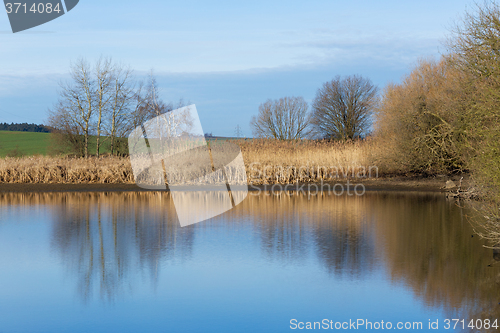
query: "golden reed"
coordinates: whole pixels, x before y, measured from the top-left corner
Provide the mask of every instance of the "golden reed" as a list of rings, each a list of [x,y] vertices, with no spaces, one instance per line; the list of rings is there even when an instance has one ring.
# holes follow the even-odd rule
[[[266,184],[327,181],[343,178],[374,177],[378,176],[377,159],[377,146],[373,140],[351,142],[301,141],[283,141],[263,139],[253,140],[234,140],[241,148],[247,172],[248,183],[253,185]],[[99,158],[93,157],[87,158],[36,156],[27,157],[9,157],[0,159],[0,183],[63,183],[67,184],[88,183],[106,183],[113,184],[134,183],[134,178],[130,162],[127,157],[105,156]]]

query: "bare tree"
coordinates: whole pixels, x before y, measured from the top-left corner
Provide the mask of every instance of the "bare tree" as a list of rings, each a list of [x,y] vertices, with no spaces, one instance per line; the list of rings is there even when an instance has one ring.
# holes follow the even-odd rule
[[[466,12],[464,16],[452,30],[452,34],[448,40],[447,45],[452,53],[451,61],[462,70],[471,74],[477,78],[485,78],[494,79],[498,85],[499,68],[498,63],[500,59],[500,7],[495,1],[489,0],[485,0],[482,5],[477,3],[472,7],[474,10],[470,12]]]
[[[116,139],[125,136],[128,131],[132,129],[131,123],[133,122],[132,106],[135,98],[141,94],[135,92],[132,80],[132,71],[120,65],[114,64],[110,58],[99,58],[92,67],[86,59],[80,59],[70,67],[70,81],[60,83],[61,90],[58,104],[49,113],[49,124],[56,129],[62,144],[70,147],[73,152],[88,157],[91,135],[95,135],[96,149],[96,156],[99,156],[102,145],[101,134],[105,133],[111,141],[111,154],[116,152]],[[140,108],[143,103],[142,99],[138,98]]]
[[[450,63],[464,75],[459,82],[468,94],[466,99],[464,95],[455,97],[461,101],[465,112],[455,112],[457,118],[461,120],[459,128],[465,136],[467,140],[468,151],[467,166],[474,176],[475,180],[481,183],[484,196],[500,202],[500,139],[500,107],[500,35],[500,6],[497,1],[491,0],[477,1],[452,30],[448,45],[452,54],[448,56]],[[491,216],[493,220],[499,216]]]
[[[71,152],[80,156],[85,156],[85,143],[84,128],[76,119],[73,114],[69,113],[66,107],[61,102],[49,111],[49,116],[48,120],[50,125],[54,129],[51,134],[51,153],[59,154]]]
[[[140,101],[142,110],[140,111],[142,119],[146,121],[151,119],[155,119],[155,127],[157,130],[155,134],[160,141],[166,138],[172,138],[179,135],[188,128],[192,127],[192,121],[189,109],[174,114],[172,111],[186,106],[182,100],[174,107],[173,103],[165,103],[160,97],[159,87],[156,78],[151,70],[149,77],[149,83],[146,90],[146,94],[142,101]],[[144,121],[140,124],[143,125]]]
[[[130,69],[112,62],[111,58],[101,58],[92,66],[84,59],[78,60],[70,69],[71,80],[61,83],[61,90],[58,104],[49,113],[49,125],[57,129],[60,143],[70,147],[73,152],[88,157],[90,136],[95,135],[96,153],[98,157],[103,144],[109,139],[111,155],[117,153],[126,145],[128,133],[149,120],[174,110],[173,103],[164,103],[160,96],[156,79],[152,72],[149,77],[149,82],[146,86],[142,83],[135,84]],[[171,116],[163,117],[172,122]],[[181,99],[178,108],[184,105]],[[103,142],[102,134],[106,135]]]
[[[118,151],[118,147],[119,139],[125,137],[127,133],[135,127],[134,119],[134,115],[131,109],[134,102],[137,101],[135,108],[136,110],[142,103],[140,97],[142,85],[139,86],[138,91],[134,91],[134,86],[132,80],[132,72],[130,69],[119,66],[114,69],[112,79],[112,86],[110,90],[112,93],[108,113],[107,111],[108,120],[107,118],[108,128],[107,133],[110,139],[110,153],[113,154]]]
[[[94,102],[95,102],[94,93],[96,84],[92,77],[91,69],[89,63],[84,59],[79,59],[76,63],[71,66],[70,74],[71,76],[71,83],[61,83],[61,89],[59,102],[53,110],[49,110],[49,125],[68,135],[70,141],[75,139],[79,135],[83,135],[83,155],[88,158],[89,152],[89,139],[91,128],[91,120],[95,112]]]
[[[258,115],[253,117],[250,123],[255,137],[272,138],[282,140],[296,140],[304,138],[309,134],[309,122],[308,105],[302,97],[285,97],[278,100],[269,100],[259,106],[259,111]]]
[[[142,125],[147,121],[160,115],[173,110],[174,108],[172,103],[166,104],[160,97],[159,86],[153,72],[151,71],[148,78],[148,82],[146,86],[142,80],[139,84],[133,97],[135,105],[135,107],[132,113],[132,129]],[[178,107],[184,106],[184,105],[181,99]]]
[[[342,79],[339,75],[332,81],[324,83],[322,88],[319,89],[313,103],[313,109],[312,122],[314,129],[316,135],[322,138],[337,139],[341,139],[345,140],[358,138],[367,134],[371,123],[371,117],[376,106],[378,89],[374,86],[370,80],[359,76],[355,75],[346,77]]]
[[[152,70],[149,76],[149,83],[145,103],[146,101],[146,106],[149,118],[152,118],[158,116],[163,113],[167,112],[169,108],[162,101],[159,97],[159,90],[157,82]]]
[[[189,104],[184,102],[182,98],[179,101],[175,106],[172,102],[165,103],[160,96],[160,89],[153,71],[151,71],[148,78],[148,84],[145,89],[145,95],[142,99],[140,103],[143,110],[141,111],[143,119],[144,120],[148,120],[171,111],[175,109],[181,108]]]
[[[134,129],[142,124],[149,119],[146,110],[147,110],[146,105],[146,98],[144,94],[145,89],[143,81],[140,81],[136,90],[133,96],[133,102],[135,106],[132,112],[131,117],[131,129]]]
[[[110,58],[100,58],[96,63],[94,70],[94,74],[96,78],[96,89],[94,93],[96,101],[95,103],[96,107],[97,116],[96,131],[96,156],[99,157],[100,151],[100,145],[101,127],[103,118],[103,114],[105,113],[114,94],[111,92],[113,71],[112,63]]]

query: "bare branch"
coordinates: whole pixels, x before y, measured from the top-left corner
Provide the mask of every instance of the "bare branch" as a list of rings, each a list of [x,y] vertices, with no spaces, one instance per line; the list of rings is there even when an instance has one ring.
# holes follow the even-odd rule
[[[313,113],[312,122],[314,129],[316,135],[322,138],[339,139],[345,140],[358,138],[366,135],[371,124],[371,117],[378,101],[377,96],[378,89],[372,84],[370,80],[356,75],[341,79],[339,75],[333,80],[324,84],[318,91],[313,103]]]
[[[259,115],[253,117],[250,124],[256,137],[273,138],[281,140],[296,140],[306,138],[309,134],[309,121],[308,106],[302,97],[285,97],[278,100],[269,100],[259,106]]]

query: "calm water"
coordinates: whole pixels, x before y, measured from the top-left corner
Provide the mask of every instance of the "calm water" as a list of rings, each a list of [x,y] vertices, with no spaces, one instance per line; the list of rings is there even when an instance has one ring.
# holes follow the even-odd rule
[[[169,193],[100,193],[0,194],[0,332],[292,332],[290,321],[319,322],[326,319],[341,323],[361,319],[373,322],[423,322],[423,331],[428,331],[428,323],[438,321],[440,331],[444,331],[445,318],[471,319],[500,317],[500,265],[478,237],[474,237],[465,212],[439,194],[368,193],[362,197],[309,197],[300,195],[250,196],[234,209],[217,218],[184,228],[179,227]]]

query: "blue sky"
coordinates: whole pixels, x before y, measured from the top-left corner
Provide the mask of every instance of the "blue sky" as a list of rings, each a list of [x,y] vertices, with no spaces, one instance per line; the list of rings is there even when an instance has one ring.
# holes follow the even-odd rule
[[[257,112],[259,104],[270,98],[289,96],[302,96],[310,103],[320,85],[338,75],[359,74],[369,78],[381,88],[389,82],[398,82],[412,67],[419,58],[437,56],[446,51],[442,43],[453,24],[474,2],[461,0],[429,1],[264,1],[111,1],[80,0],[79,4],[70,12],[55,20],[24,32],[12,34],[6,14],[0,14],[0,122],[44,122],[49,108],[57,101],[58,82],[66,79],[71,62],[82,56],[92,61],[102,55],[131,66],[140,79],[152,68],[158,79],[164,100],[176,101],[181,98],[196,104],[205,132],[229,136],[234,135],[236,125],[240,125],[244,135],[251,136],[249,121]]]

